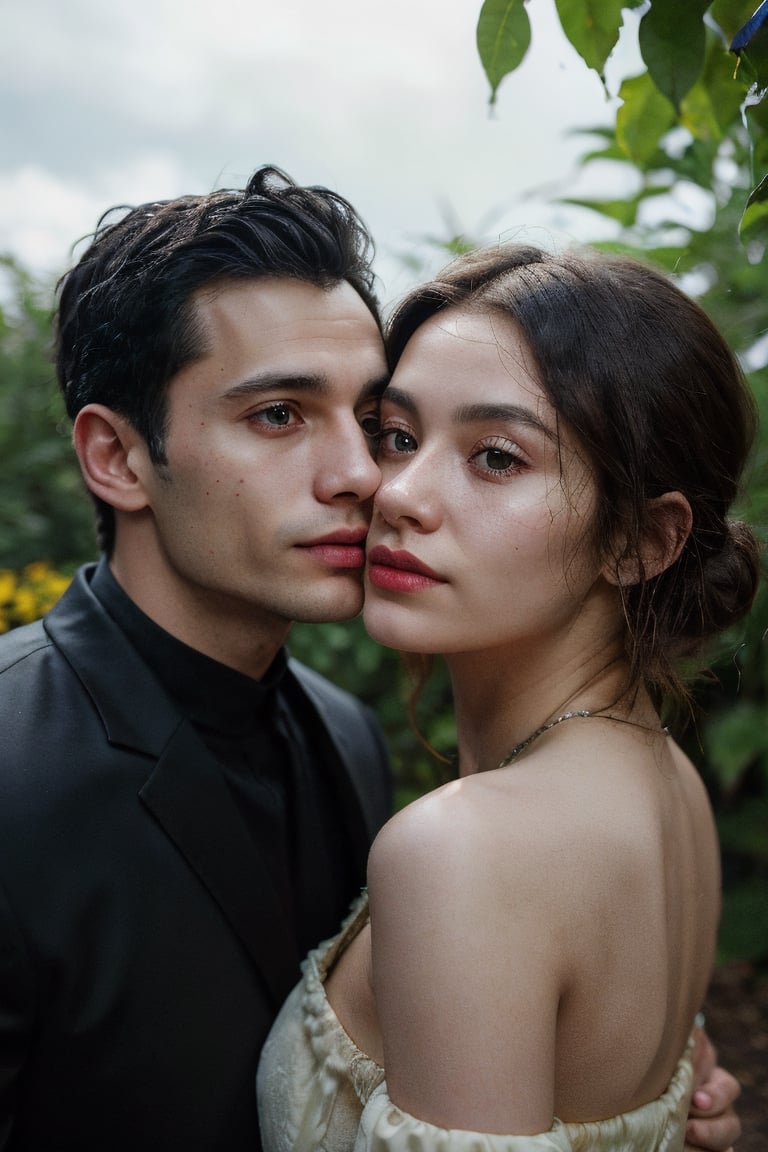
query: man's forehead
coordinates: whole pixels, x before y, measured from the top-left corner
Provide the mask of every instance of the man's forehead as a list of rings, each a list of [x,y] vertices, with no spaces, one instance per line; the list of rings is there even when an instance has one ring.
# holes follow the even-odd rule
[[[346,279],[327,286],[293,278],[264,276],[251,279],[219,279],[199,289],[193,294],[192,302],[201,319],[219,317],[238,318],[259,323],[261,328],[279,330],[301,325],[356,324],[366,330],[380,332],[379,321],[353,286]]]
[[[232,400],[277,389],[310,392],[320,397],[340,387],[356,399],[380,394],[387,382],[387,366],[383,342],[377,322],[352,286],[345,282],[327,290],[308,283],[281,278],[250,280],[229,280],[210,285],[196,294],[197,321],[202,347],[195,374],[201,381],[204,376],[220,398]]]

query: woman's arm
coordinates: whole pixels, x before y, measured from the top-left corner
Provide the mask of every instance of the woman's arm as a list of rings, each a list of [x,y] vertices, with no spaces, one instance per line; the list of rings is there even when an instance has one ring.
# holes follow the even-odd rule
[[[373,980],[382,1034],[388,1090],[392,1101],[405,1111],[436,1126],[486,1132],[531,1134],[549,1130],[553,1120],[556,1015],[559,997],[549,934],[542,930],[541,905],[535,890],[539,880],[524,868],[502,884],[484,854],[488,819],[439,795],[405,809],[379,834],[369,861]]]

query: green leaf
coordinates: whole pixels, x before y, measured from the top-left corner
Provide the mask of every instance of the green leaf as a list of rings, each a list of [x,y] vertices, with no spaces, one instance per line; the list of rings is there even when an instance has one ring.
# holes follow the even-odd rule
[[[760,178],[768,169],[768,98],[756,104],[751,104],[744,109],[744,118],[747,128],[749,140],[752,183],[759,183]]]
[[[740,118],[740,108],[748,90],[743,77],[734,76],[733,58],[724,52],[717,37],[711,33],[707,46],[704,68],[698,80],[683,99],[681,107],[680,121],[697,140],[723,140],[731,131]]]
[[[660,186],[656,188],[645,188],[635,196],[612,200],[599,200],[583,198],[563,198],[557,202],[587,208],[617,222],[624,228],[631,228],[635,223],[639,206],[646,200],[669,192],[670,186]]]
[[[705,737],[705,747],[708,761],[720,784],[727,793],[738,787],[747,771],[763,751],[768,750],[768,731],[766,727],[764,711],[761,704],[745,700],[735,704],[727,711],[721,713],[708,722]]]
[[[758,4],[758,0],[713,0],[709,10],[709,15],[722,30],[728,45],[735,34],[750,18]]]
[[[491,88],[490,105],[495,104],[497,91],[502,80],[519,66],[524,58],[530,44],[531,34],[530,24],[525,7],[525,0],[485,0],[480,13],[476,35],[478,53]]]
[[[648,73],[644,72],[638,76],[628,78],[622,82],[619,93],[622,103],[617,112],[616,126],[618,142],[634,163],[641,167],[655,155],[660,140],[675,122],[675,109],[669,100],[659,92]]]
[[[704,65],[706,40],[703,19],[709,0],[677,0],[671,5],[668,0],[656,0],[642,18],[639,30],[639,44],[643,60],[656,87],[678,109],[683,98],[698,78]]]
[[[745,243],[758,240],[768,243],[768,173],[752,192],[748,198],[746,207],[739,226],[739,232],[742,239]]]
[[[722,848],[729,851],[751,856],[768,864],[768,838],[765,833],[768,826],[768,796],[750,798],[736,807],[721,810],[717,814],[717,823],[718,835]]]
[[[747,48],[738,54],[738,68],[736,74],[751,86],[755,86],[762,94],[768,85],[768,29],[763,28]]]
[[[618,40],[623,18],[622,8],[636,6],[619,0],[555,0],[563,31],[575,49],[589,67],[595,70],[602,79],[606,62]]]
[[[725,889],[718,944],[718,963],[724,963],[736,960],[751,959],[757,961],[768,958],[768,888],[763,877],[759,876]]]

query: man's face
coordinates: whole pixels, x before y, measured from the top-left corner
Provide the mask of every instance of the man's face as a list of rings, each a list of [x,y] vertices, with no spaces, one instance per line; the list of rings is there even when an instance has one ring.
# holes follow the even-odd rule
[[[147,458],[137,460],[148,499],[153,580],[162,585],[163,601],[172,605],[173,631],[189,644],[210,652],[209,634],[239,624],[279,636],[293,620],[324,621],[351,618],[361,609],[364,541],[380,473],[373,459],[379,396],[387,379],[382,340],[372,314],[346,281],[326,291],[302,281],[281,278],[248,282],[229,282],[201,291],[196,298],[198,318],[207,341],[205,354],[174,376],[168,388],[167,466],[155,468]]]

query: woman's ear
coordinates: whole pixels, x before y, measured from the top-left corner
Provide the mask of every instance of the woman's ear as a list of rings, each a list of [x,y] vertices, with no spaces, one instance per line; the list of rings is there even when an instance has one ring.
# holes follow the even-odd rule
[[[692,523],[692,512],[689,502],[682,493],[673,490],[646,502],[647,515],[645,532],[639,548],[639,553],[614,557],[604,563],[602,570],[603,575],[609,583],[626,587],[638,583],[642,576],[645,580],[654,578],[674,564],[679,557],[691,531]]]
[[[84,479],[89,489],[104,502],[121,511],[138,511],[147,506],[147,494],[141,479],[132,465],[141,460],[150,461],[146,446],[140,435],[125,418],[106,406],[99,404],[89,404],[81,409],[74,420],[73,441]]]

